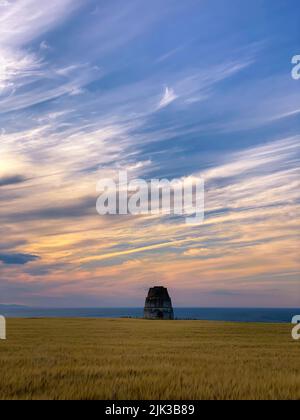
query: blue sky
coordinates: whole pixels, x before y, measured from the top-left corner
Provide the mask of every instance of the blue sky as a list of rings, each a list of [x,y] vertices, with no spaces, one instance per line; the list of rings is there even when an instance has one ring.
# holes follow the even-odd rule
[[[150,3],[143,0],[55,0],[42,5],[36,0],[1,0],[0,5],[0,202],[0,303],[16,303],[53,306],[116,305],[140,305],[148,288],[159,283],[169,287],[177,305],[187,306],[297,306],[300,302],[299,277],[299,152],[300,82],[292,79],[292,56],[300,54],[299,20],[300,6],[298,1],[262,0],[243,2],[236,0],[155,0]],[[95,210],[97,180],[115,168],[126,169],[136,178],[202,176],[206,182],[207,217],[204,225],[193,229],[166,218],[100,218]]]

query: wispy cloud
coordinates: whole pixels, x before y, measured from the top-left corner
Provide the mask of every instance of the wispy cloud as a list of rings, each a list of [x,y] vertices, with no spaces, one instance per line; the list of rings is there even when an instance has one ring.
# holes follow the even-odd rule
[[[2,4],[0,19],[1,34],[0,45],[8,45],[18,47],[25,45],[36,38],[52,29],[61,22],[83,3],[79,0],[76,4],[71,0],[54,0],[40,7],[40,2],[37,0],[18,0],[14,1],[8,1]]]
[[[81,87],[81,83],[78,77],[59,88],[48,85],[47,79],[53,79],[54,72],[49,65],[49,63],[43,62],[43,57],[39,55],[40,51],[33,52],[28,47],[30,42],[32,42],[55,27],[74,12],[74,10],[81,6],[81,1],[75,3],[70,0],[55,0],[41,8],[37,0],[19,0],[12,2],[3,2],[0,17],[0,95],[1,111],[11,111],[34,105],[34,104],[57,97],[64,93],[73,92]],[[39,80],[43,81],[47,88],[33,88],[34,84]],[[45,50],[48,45],[46,41],[42,41],[40,50]],[[29,89],[24,92],[26,85]],[[50,90],[55,90],[51,95]]]
[[[174,89],[167,87],[166,86],[164,94],[160,101],[158,105],[158,109],[161,109],[166,107],[176,100],[178,97],[175,92]]]
[[[210,169],[203,173],[202,175],[205,179],[209,180],[234,177],[246,175],[246,176],[258,170],[268,173],[290,168],[291,162],[295,163],[295,158],[299,151],[299,136],[291,137],[290,138],[282,139],[245,150],[247,151],[238,152],[230,156],[229,162],[216,168]]]
[[[26,83],[33,80],[34,77],[38,76],[41,68],[41,62],[35,55],[19,50],[15,51],[8,49],[6,49],[0,46],[0,98],[4,95],[13,95],[17,89],[21,87]]]

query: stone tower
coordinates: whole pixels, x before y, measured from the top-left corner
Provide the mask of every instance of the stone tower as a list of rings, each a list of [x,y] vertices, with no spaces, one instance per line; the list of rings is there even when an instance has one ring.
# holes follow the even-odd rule
[[[172,306],[172,302],[167,289],[163,287],[155,287],[150,289],[148,295],[146,299],[144,311],[144,315],[145,319],[170,320],[174,320],[174,314]]]

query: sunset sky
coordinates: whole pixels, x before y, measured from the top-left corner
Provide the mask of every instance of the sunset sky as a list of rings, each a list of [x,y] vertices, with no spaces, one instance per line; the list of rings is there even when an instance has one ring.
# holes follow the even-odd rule
[[[292,56],[300,54],[299,29],[300,4],[298,0],[151,0],[54,0],[43,2],[36,0],[0,0],[0,303],[55,307],[104,306],[142,306],[149,287],[162,285],[169,288],[175,306],[296,307],[300,305],[300,231],[299,151],[300,131],[300,82],[292,79]],[[96,211],[96,182],[119,169],[127,170],[132,178],[178,178],[192,175],[204,177],[206,185],[206,213],[204,225],[188,226],[182,219],[166,216],[130,216],[100,217]]]

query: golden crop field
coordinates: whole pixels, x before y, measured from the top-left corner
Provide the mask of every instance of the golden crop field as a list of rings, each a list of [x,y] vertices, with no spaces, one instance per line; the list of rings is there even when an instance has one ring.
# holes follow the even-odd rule
[[[194,321],[164,321],[81,319],[20,319],[8,321],[8,341],[0,341],[0,399],[224,399],[300,399],[300,343],[291,339],[291,325],[248,324]]]

